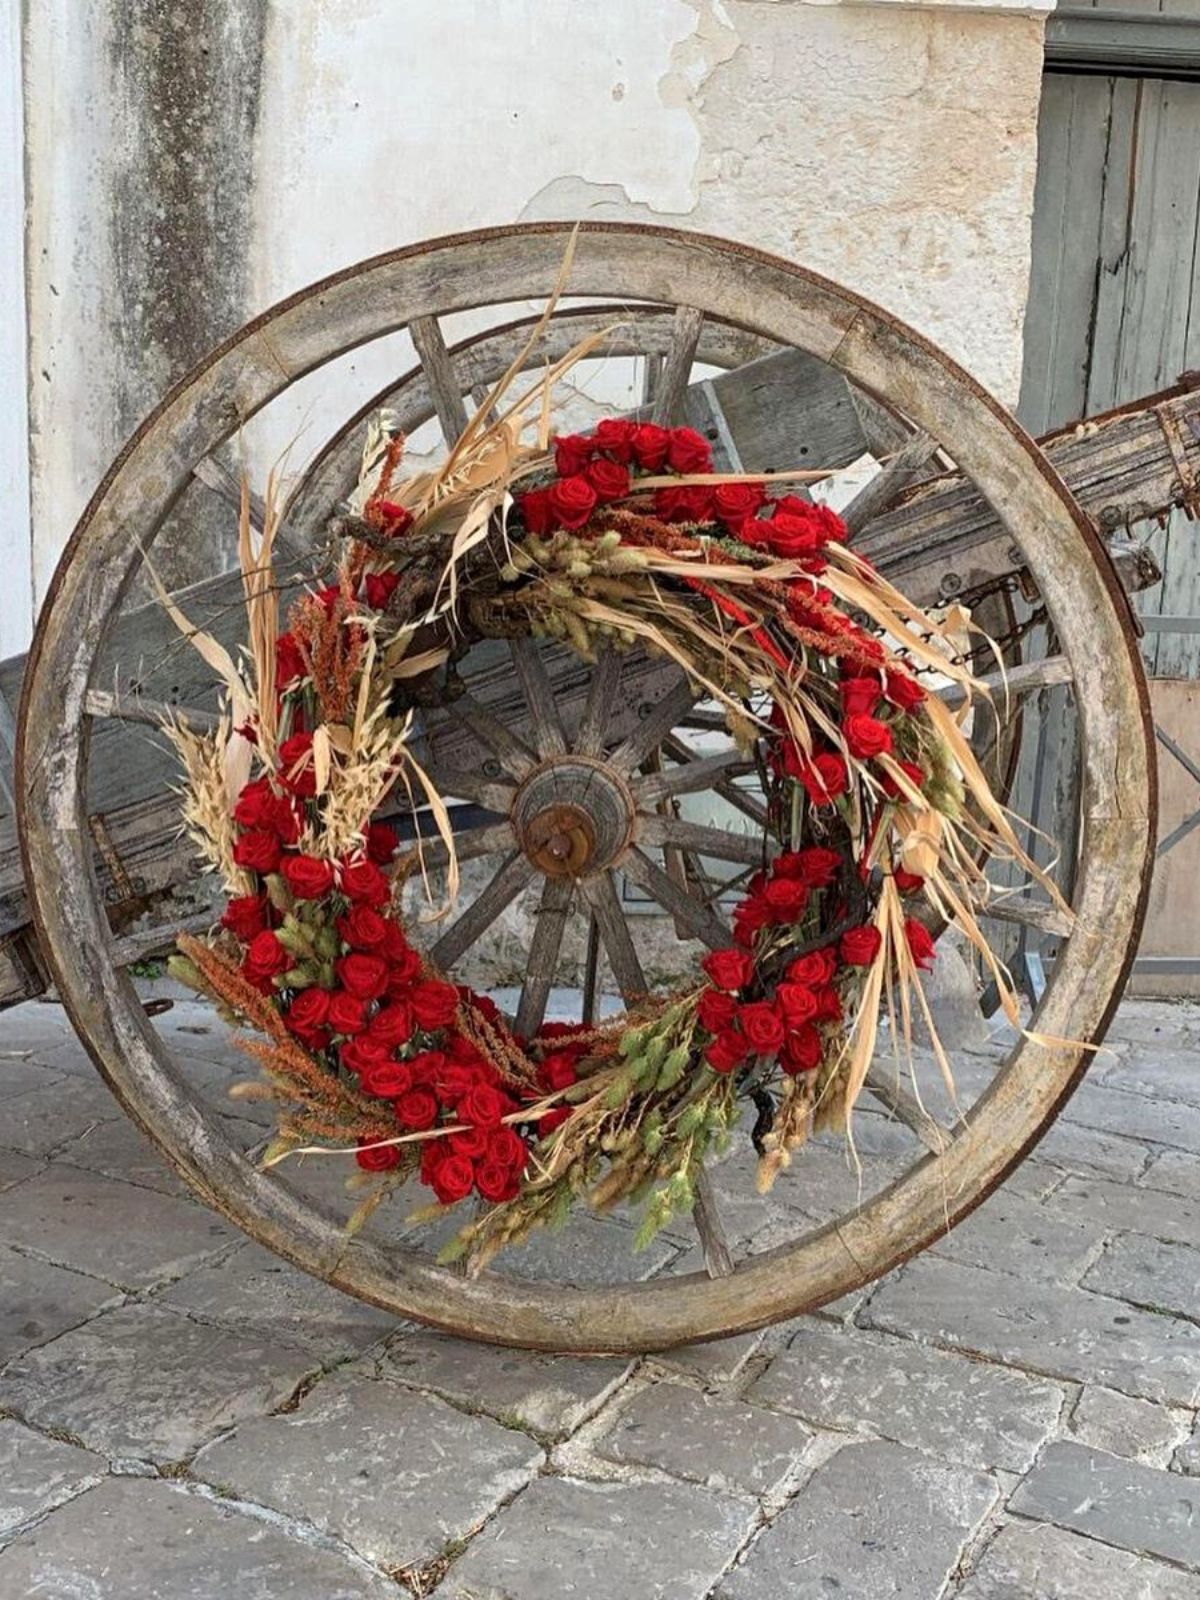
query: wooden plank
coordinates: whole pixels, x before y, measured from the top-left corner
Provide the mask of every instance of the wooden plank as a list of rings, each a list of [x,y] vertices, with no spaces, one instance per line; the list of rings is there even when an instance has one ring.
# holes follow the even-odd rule
[[[454,444],[466,428],[468,417],[461,390],[437,318],[415,318],[408,329],[426,378],[446,445]]]
[[[689,385],[691,371],[700,339],[704,318],[703,312],[695,308],[682,305],[676,309],[671,341],[666,353],[661,372],[657,377],[652,412],[653,421],[661,425],[670,425],[676,422],[685,390]]]

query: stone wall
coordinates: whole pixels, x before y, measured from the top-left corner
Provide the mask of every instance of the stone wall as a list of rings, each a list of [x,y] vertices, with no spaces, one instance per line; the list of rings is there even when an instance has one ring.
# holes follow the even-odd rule
[[[23,648],[35,605],[71,526],[131,425],[201,352],[269,302],[354,259],[424,236],[522,218],[614,216],[656,219],[754,241],[831,273],[899,311],[940,341],[1010,401],[1018,383],[1041,62],[1041,7],[1014,3],[842,4],[832,0],[411,0],[214,0],[183,8],[171,0],[49,0],[28,9],[24,40],[31,512],[26,520],[20,484],[0,530],[0,558],[16,578],[0,607],[0,656]],[[395,351],[363,352],[342,377],[385,379]],[[24,420],[13,406],[0,454],[19,459]],[[320,439],[295,412],[298,456]],[[10,101],[21,79],[14,60],[2,75]],[[3,373],[15,384],[19,347]],[[1,214],[12,234],[20,208]]]

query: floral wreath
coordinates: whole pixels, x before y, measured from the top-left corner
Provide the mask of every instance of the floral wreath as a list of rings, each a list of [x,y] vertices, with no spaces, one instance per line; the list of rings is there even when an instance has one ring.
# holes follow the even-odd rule
[[[280,1121],[264,1162],[314,1148],[352,1151],[369,1192],[351,1226],[400,1184],[416,1177],[432,1194],[423,1217],[476,1196],[479,1204],[440,1258],[466,1257],[472,1271],[541,1224],[561,1224],[576,1203],[642,1205],[640,1245],[693,1204],[702,1167],[751,1106],[762,1191],[816,1128],[847,1127],[888,1009],[898,1041],[922,1011],[950,1081],[919,979],[935,958],[930,923],[954,923],[982,954],[1015,1021],[1016,1004],[977,924],[990,890],[977,861],[990,854],[1017,858],[1062,903],[1020,846],[963,733],[964,717],[978,688],[946,626],[918,610],[851,548],[842,518],[793,490],[816,472],[759,477],[714,473],[710,443],[692,428],[607,419],[586,435],[549,436],[549,394],[555,382],[596,345],[589,339],[518,400],[510,400],[516,362],[436,471],[400,477],[404,439],[374,425],[350,513],[331,524],[343,547],[334,583],[294,600],[282,633],[271,559],[278,517],[274,482],[257,548],[244,491],[241,542],[249,644],[239,663],[166,603],[226,681],[229,707],[215,731],[168,727],[184,766],[183,821],[229,894],[210,938],[181,937],[172,972],[219,1003],[264,1078],[237,1091],[276,1099]],[[548,1022],[524,1039],[489,997],[450,982],[412,942],[399,912],[400,890],[423,861],[376,812],[423,798],[441,831],[450,901],[458,887],[448,813],[413,750],[416,707],[450,690],[452,663],[483,636],[558,639],[593,661],[599,648],[644,649],[669,657],[724,711],[729,730],[757,763],[768,806],[763,864],[733,912],[731,945],[705,955],[695,981],[666,996],[648,996],[602,1027]],[[928,685],[957,683],[964,706],[954,714]]]

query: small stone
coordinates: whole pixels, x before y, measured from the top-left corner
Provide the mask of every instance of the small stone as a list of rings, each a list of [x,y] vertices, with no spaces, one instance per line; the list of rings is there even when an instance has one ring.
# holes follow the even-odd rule
[[[973,1467],[987,1466],[1022,1472],[1030,1466],[1040,1446],[1056,1427],[1064,1396],[1056,1385],[1031,1379],[1018,1373],[903,1341],[886,1341],[807,1322],[789,1346],[746,1391],[746,1399],[800,1416],[819,1427],[880,1433],[899,1442]]]
[[[145,1189],[73,1167],[56,1165],[12,1190],[0,1210],[0,1241],[42,1253],[52,1253],[55,1261],[126,1288],[143,1288],[177,1277],[240,1237],[219,1218],[187,1200],[148,1195]]]
[[[632,1362],[615,1359],[548,1355],[462,1340],[432,1332],[413,1332],[394,1341],[380,1362],[381,1375],[484,1412],[503,1422],[517,1424],[554,1439],[565,1437],[599,1408],[631,1371]]]
[[[1140,1139],[1200,1153],[1200,1107],[1132,1093],[1085,1082],[1065,1106],[1061,1115],[1064,1120],[1128,1138]]]
[[[1084,1287],[1154,1310],[1200,1319],[1200,1251],[1179,1243],[1158,1241],[1135,1234],[1125,1234],[1115,1238],[1083,1279]]]
[[[1010,1524],[1002,1528],[984,1552],[974,1572],[955,1594],[955,1600],[1200,1600],[1200,1583],[1180,1571],[1050,1525]]]
[[[817,1471],[750,1548],[745,1560],[720,1582],[713,1600],[829,1600],[830,1595],[893,1596],[900,1600],[925,1600],[942,1592],[965,1547],[997,1498],[997,1486],[989,1476],[938,1463],[900,1445],[878,1441],[848,1444]]]
[[[677,1384],[662,1382],[642,1389],[614,1412],[614,1424],[595,1447],[597,1455],[616,1462],[660,1468],[673,1475],[720,1488],[735,1487],[760,1496],[775,1488],[795,1467],[812,1434],[800,1423],[741,1402],[708,1396]]]
[[[436,1591],[436,1600],[590,1600],[703,1600],[748,1534],[756,1511],[752,1505],[692,1484],[644,1483],[600,1483],[560,1477],[539,1478],[476,1537]]]
[[[0,1247],[0,1362],[48,1341],[85,1320],[118,1296],[111,1285]]]
[[[397,1600],[397,1586],[344,1556],[290,1536],[283,1531],[171,1484],[120,1477],[106,1482],[63,1507],[0,1553],[0,1594],[62,1600],[213,1600],[217,1596],[254,1600]]]
[[[1103,1384],[1144,1398],[1189,1406],[1200,1400],[1200,1329],[1185,1321],[1164,1318],[1075,1288],[1032,1282],[928,1257],[910,1264],[876,1290],[861,1318],[865,1325],[993,1358],[1043,1374]]]
[[[108,1464],[100,1457],[58,1440],[45,1438],[28,1430],[14,1420],[0,1420],[0,1533],[6,1533],[99,1482],[107,1475]]]
[[[310,1348],[327,1361],[360,1351],[397,1329],[396,1318],[338,1290],[287,1263],[258,1245],[247,1244],[216,1264],[199,1268],[171,1287],[159,1301],[274,1343]]]
[[[1166,1465],[1190,1427],[1191,1415],[1095,1385],[1088,1385],[1082,1391],[1071,1418],[1071,1431],[1081,1442],[1100,1450],[1149,1464]]]
[[[1200,1202],[1200,1156],[1177,1150],[1165,1150],[1155,1157],[1139,1181],[1139,1186],[1149,1189],[1166,1191]]]
[[[1052,1443],[1009,1502],[1015,1512],[1095,1537],[1119,1548],[1172,1561],[1193,1570],[1200,1569],[1200,1485],[1183,1476],[1138,1464],[1072,1442]]]
[[[933,1253],[965,1264],[1013,1274],[1023,1278],[1063,1283],[1077,1283],[1105,1237],[1105,1228],[1082,1217],[1059,1217],[1052,1206],[1047,1207],[1002,1188],[934,1245]]]
[[[294,1412],[245,1424],[200,1453],[193,1469],[198,1476],[232,1494],[304,1519],[367,1558],[389,1568],[424,1564],[467,1535],[537,1473],[544,1453],[527,1435],[503,1428],[489,1419],[464,1415],[442,1402],[364,1376],[336,1374],[318,1386]]]
[[[267,1412],[285,1401],[317,1367],[311,1355],[196,1324],[184,1317],[149,1306],[130,1306],[109,1311],[10,1363],[0,1375],[0,1403],[37,1428],[67,1433],[106,1455],[173,1463],[190,1456],[197,1446],[238,1421]]]

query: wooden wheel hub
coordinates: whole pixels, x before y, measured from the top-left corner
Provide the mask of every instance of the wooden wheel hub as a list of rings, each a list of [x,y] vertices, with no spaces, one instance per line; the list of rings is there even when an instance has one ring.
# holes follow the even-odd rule
[[[511,818],[518,843],[530,861],[547,877],[576,878],[609,868],[631,843],[636,802],[627,785],[615,772],[600,763],[570,756],[548,762],[531,773],[515,795]]]

